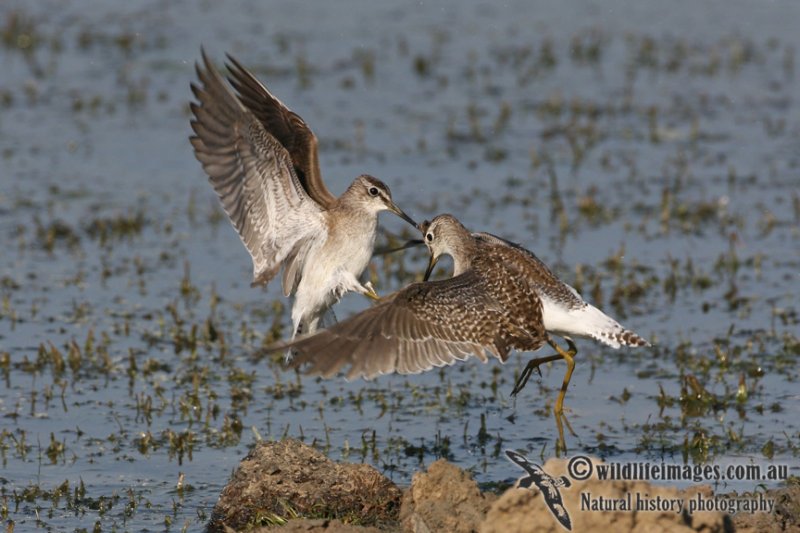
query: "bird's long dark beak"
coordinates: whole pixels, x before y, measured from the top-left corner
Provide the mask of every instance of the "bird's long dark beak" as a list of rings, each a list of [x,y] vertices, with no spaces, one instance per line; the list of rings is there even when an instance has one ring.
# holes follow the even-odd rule
[[[419,227],[418,224],[395,204],[391,203],[389,210],[394,213],[417,229]]]
[[[411,239],[404,244],[398,247],[390,248],[384,248],[376,249],[373,253],[374,256],[385,255],[401,251],[410,248],[424,245],[424,241],[421,239]]]
[[[431,254],[424,278],[424,281],[428,281],[433,270],[435,266],[439,259],[439,257],[435,257]]]

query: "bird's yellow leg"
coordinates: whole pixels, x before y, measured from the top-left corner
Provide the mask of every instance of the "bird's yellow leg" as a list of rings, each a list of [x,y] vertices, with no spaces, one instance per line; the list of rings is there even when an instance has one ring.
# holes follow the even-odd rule
[[[563,403],[575,365],[574,357],[577,353],[577,348],[572,338],[564,337],[568,345],[568,350],[563,349],[550,338],[546,341],[557,353],[552,355],[533,359],[528,363],[515,384],[512,395],[516,395],[526,384],[534,369],[540,372],[539,365],[562,359],[567,362],[567,370],[555,405],[553,409],[559,435],[556,444],[556,454],[559,455],[561,451],[566,452],[566,447],[563,428],[565,423],[572,436],[577,436],[563,413]]]
[[[566,441],[564,435],[563,422],[561,421],[566,421],[566,417],[562,413],[558,414],[554,413],[554,415],[557,427],[558,435],[555,446],[555,451],[556,457],[561,457],[562,453],[566,454],[567,452]],[[571,428],[567,421],[568,428],[569,426],[571,431]]]
[[[563,412],[563,403],[575,365],[574,356],[576,355],[577,351],[575,344],[571,339],[567,338],[570,350],[566,351],[552,341],[548,341],[558,353],[567,363],[567,370],[553,412],[560,416]]]
[[[561,452],[567,453],[566,442],[564,436],[563,424],[566,423],[567,427],[572,435],[577,436],[563,413],[563,403],[575,365],[574,357],[577,353],[577,348],[574,342],[571,338],[565,337],[568,344],[568,350],[564,350],[551,339],[547,342],[556,350],[558,355],[565,360],[567,364],[567,368],[560,392],[553,410],[559,435],[556,444],[556,455],[559,456]]]

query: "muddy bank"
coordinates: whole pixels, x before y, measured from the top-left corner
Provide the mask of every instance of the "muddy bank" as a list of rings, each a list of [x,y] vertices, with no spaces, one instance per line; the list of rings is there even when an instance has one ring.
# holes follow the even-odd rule
[[[207,531],[212,532],[226,531],[225,526],[237,529],[245,529],[254,525],[281,525],[295,517],[316,518],[339,518],[346,522],[367,525],[389,523],[395,520],[399,509],[401,491],[371,465],[335,463],[316,450],[296,440],[260,444],[240,463],[230,482],[226,485],[214,510]]]
[[[336,463],[299,440],[286,440],[281,442],[261,443],[245,458],[220,496],[207,531],[213,533],[233,530],[358,532],[381,531],[424,533],[429,532],[540,532],[607,530],[636,532],[643,531],[725,532],[738,531],[800,531],[800,487],[793,486],[757,494],[715,495],[710,486],[700,485],[682,490],[641,481],[574,480],[567,476],[567,460],[551,459],[540,468],[534,464],[526,481],[521,469],[519,484],[497,494],[480,489],[469,473],[444,460],[439,460],[414,476],[411,485],[403,491],[369,465]],[[769,501],[774,502],[773,512],[727,514],[717,510],[698,510],[691,502],[711,502],[721,497]]]

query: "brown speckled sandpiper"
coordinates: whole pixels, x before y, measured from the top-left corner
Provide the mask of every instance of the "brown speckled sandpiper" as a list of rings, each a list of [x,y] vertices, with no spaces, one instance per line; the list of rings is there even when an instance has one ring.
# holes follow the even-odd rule
[[[346,378],[371,377],[394,372],[411,374],[450,364],[473,355],[486,362],[488,353],[505,362],[511,350],[534,351],[548,344],[557,351],[554,355],[532,359],[516,381],[512,394],[516,395],[525,385],[532,372],[544,363],[560,359],[566,360],[567,370],[554,409],[563,446],[563,432],[560,421],[563,411],[563,402],[574,368],[577,349],[571,337],[592,338],[614,348],[625,346],[647,346],[648,342],[581,298],[576,290],[556,277],[534,254],[518,245],[487,233],[471,233],[452,215],[440,215],[420,227],[431,256],[425,279],[442,255],[451,255],[454,265],[453,277],[447,280],[415,283],[386,298],[380,303],[330,328],[292,342],[276,345],[275,350],[290,346],[299,354],[292,362],[293,367],[308,364],[308,373],[330,377],[346,365],[350,365]],[[566,350],[554,342],[552,335],[563,336],[569,345]]]

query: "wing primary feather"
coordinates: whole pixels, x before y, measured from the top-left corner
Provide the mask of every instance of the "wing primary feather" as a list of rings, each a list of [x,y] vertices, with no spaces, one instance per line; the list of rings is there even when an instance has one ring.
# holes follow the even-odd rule
[[[190,137],[190,142],[222,205],[252,258],[254,283],[266,283],[279,272],[281,266],[296,248],[297,242],[325,238],[327,230],[321,207],[306,191],[297,177],[289,154],[286,149],[264,126],[224,80],[203,50],[201,63],[196,64],[198,83],[191,86],[197,102],[192,102],[191,109],[194,116],[191,125],[194,135]],[[301,247],[300,252],[291,256],[294,270],[301,270],[307,258],[302,252],[308,252],[311,247]],[[254,87],[261,86],[254,78],[248,83]]]
[[[312,199],[325,209],[332,207],[336,201],[336,197],[332,195],[322,180],[318,157],[318,143],[316,137],[301,117],[292,111],[268,90],[266,86],[238,61],[228,53],[229,81],[238,94],[239,101],[255,115],[264,127],[288,152],[298,179],[305,191]]]

